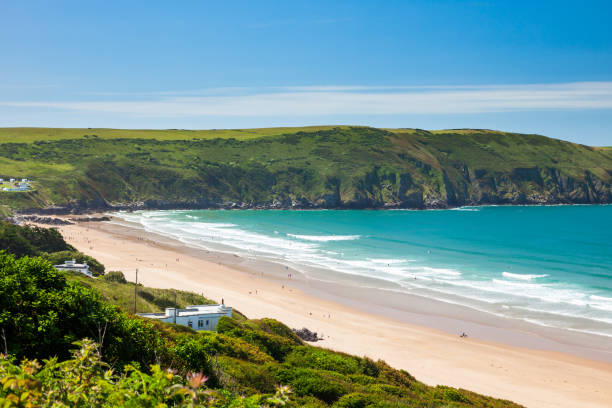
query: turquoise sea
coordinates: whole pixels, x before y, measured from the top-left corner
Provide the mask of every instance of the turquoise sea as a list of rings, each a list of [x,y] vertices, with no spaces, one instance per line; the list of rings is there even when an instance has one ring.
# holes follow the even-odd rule
[[[223,250],[279,263],[308,275],[316,270],[336,279],[357,279],[357,275],[378,279],[381,284],[392,282],[397,291],[417,294],[499,315],[543,325],[612,336],[612,206],[490,206],[426,211],[394,210],[334,210],[324,211],[244,210],[149,211],[115,214],[119,218],[140,224],[147,230],[178,239],[189,245],[214,250]]]

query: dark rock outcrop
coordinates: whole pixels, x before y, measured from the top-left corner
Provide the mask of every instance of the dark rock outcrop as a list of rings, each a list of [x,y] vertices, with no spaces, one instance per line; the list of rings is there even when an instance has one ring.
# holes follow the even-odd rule
[[[301,339],[305,341],[311,342],[315,342],[319,341],[324,340],[324,338],[318,336],[317,332],[313,332],[308,329],[304,327],[301,329],[292,329],[295,334]]]

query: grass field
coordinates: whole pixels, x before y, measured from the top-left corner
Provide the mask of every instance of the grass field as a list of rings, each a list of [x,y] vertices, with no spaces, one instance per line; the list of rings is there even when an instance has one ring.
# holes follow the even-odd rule
[[[200,130],[170,129],[160,130],[132,129],[84,128],[0,128],[0,143],[30,143],[42,140],[48,141],[68,139],[124,139],[122,138],[165,140],[194,140],[219,138],[224,139],[232,138],[243,140],[268,136],[274,136],[301,131],[309,132],[330,129],[338,126],[311,126],[298,128],[287,127],[269,128],[243,129],[222,129]]]

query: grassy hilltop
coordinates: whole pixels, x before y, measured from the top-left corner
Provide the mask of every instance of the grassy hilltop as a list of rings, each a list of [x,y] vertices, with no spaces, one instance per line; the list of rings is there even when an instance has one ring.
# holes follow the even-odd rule
[[[227,130],[149,130],[0,128],[0,178],[31,178],[33,190],[25,193],[0,192],[0,205],[20,210],[58,206],[64,209],[100,209],[115,206],[150,208],[260,207],[265,208],[438,208],[471,204],[612,203],[612,149],[580,145],[540,136],[481,130],[456,130],[430,131],[411,129],[380,129],[365,127],[326,126],[322,127]]]

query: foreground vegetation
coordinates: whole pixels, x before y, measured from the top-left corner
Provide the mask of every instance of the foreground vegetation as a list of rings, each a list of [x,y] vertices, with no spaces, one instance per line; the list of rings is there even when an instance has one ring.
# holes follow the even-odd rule
[[[325,127],[205,131],[12,128],[0,129],[0,177],[26,177],[33,180],[34,192],[0,194],[0,204],[18,210],[54,207],[53,211],[79,209],[108,208],[112,205],[133,208],[170,208],[261,207],[265,208],[318,207],[331,208],[400,207],[425,208],[498,203],[612,203],[612,150],[569,143],[541,136],[477,130],[428,131],[411,129],[382,129],[343,126]]]
[[[143,319],[128,313],[124,308],[113,303],[125,304],[124,293],[133,289],[133,285],[123,281],[117,272],[87,280],[54,269],[48,261],[39,257],[23,257],[2,253],[0,261],[0,406],[89,407],[112,406],[153,407],[171,406],[258,407],[268,406],[305,407],[517,407],[516,404],[449,387],[431,387],[419,382],[406,371],[393,369],[385,363],[314,347],[304,343],[288,327],[273,319],[221,318],[216,332],[195,332],[190,328]],[[152,308],[161,308],[166,294],[142,287],[139,293],[150,293],[147,300]],[[208,300],[195,294],[180,293],[176,296],[184,301],[202,303]],[[117,299],[110,294],[111,290],[119,293]]]

